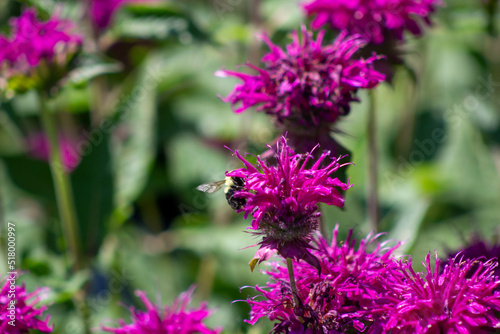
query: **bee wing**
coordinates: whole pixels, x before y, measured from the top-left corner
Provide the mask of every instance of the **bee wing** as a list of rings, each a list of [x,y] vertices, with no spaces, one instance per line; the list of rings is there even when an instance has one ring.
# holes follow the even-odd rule
[[[221,189],[225,182],[225,180],[220,180],[222,181],[213,182],[205,184],[202,184],[195,188],[197,189],[197,190],[208,193],[213,193]]]

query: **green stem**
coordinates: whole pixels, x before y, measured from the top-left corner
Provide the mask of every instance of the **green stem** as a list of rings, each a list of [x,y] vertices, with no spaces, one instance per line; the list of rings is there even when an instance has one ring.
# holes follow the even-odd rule
[[[298,292],[296,284],[294,272],[293,263],[291,258],[286,258],[287,265],[289,277],[290,284],[292,291],[294,305],[294,309],[300,305]]]
[[[45,132],[49,139],[50,147],[50,155],[49,162],[55,190],[58,210],[69,255],[76,271],[83,268],[83,257],[81,252],[79,240],[77,234],[78,226],[72,191],[69,176],[62,163],[56,121],[54,117],[48,109],[46,104],[47,96],[41,96],[41,113],[42,121]]]
[[[379,203],[378,196],[378,161],[376,135],[376,126],[375,103],[374,91],[372,90],[370,93],[367,130],[368,142],[368,211],[371,230],[375,233],[379,230]]]

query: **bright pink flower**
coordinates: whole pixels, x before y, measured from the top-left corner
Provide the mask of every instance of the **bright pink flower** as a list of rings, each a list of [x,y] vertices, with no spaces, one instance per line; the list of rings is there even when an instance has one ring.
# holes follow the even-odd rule
[[[352,231],[344,242],[338,242],[338,225],[334,228],[333,239],[330,245],[323,237],[318,236],[316,240],[317,248],[311,252],[319,259],[322,274],[318,275],[317,269],[306,263],[294,262],[297,287],[301,304],[294,309],[287,268],[277,263],[273,263],[273,270],[263,272],[271,278],[265,288],[254,287],[261,295],[246,300],[251,307],[249,324],[254,324],[261,318],[266,317],[276,322],[272,333],[307,333],[311,334],[360,332],[367,333],[374,333],[376,329],[381,329],[379,322],[380,315],[376,306],[378,301],[388,290],[388,279],[394,275],[399,275],[397,262],[393,260],[393,252],[400,244],[388,248],[385,243],[374,243],[379,236],[368,235],[356,249]]]
[[[390,285],[392,291],[386,298],[391,301],[384,306],[383,311],[386,315],[387,319],[384,326],[385,331],[392,334],[417,333],[435,334],[439,333],[460,334],[472,333],[477,334],[485,334],[500,328],[500,320],[498,316],[500,309],[500,292],[497,288],[500,284],[500,277],[494,276],[494,269],[497,265],[497,261],[480,262],[468,259],[463,260],[458,256],[447,264],[442,273],[439,273],[440,261],[435,255],[436,263],[433,270],[431,263],[431,257],[428,253],[425,264],[426,273],[422,275],[414,272],[411,259],[400,261],[399,265],[404,277],[399,275],[394,278]],[[472,275],[468,275],[474,265],[475,269]]]
[[[237,106],[234,112],[238,113],[256,105],[258,111],[263,111],[271,116],[280,124],[284,124],[288,131],[295,127],[308,129],[324,126],[329,127],[340,116],[346,115],[350,109],[350,102],[357,101],[355,94],[359,88],[372,89],[386,77],[373,69],[373,62],[381,57],[374,55],[367,59],[352,59],[355,52],[367,43],[359,35],[349,36],[342,34],[330,45],[322,46],[324,31],[320,32],[314,41],[312,33],[303,28],[301,42],[296,31],[292,32],[293,40],[284,50],[274,44],[265,36],[261,37],[268,45],[271,51],[262,58],[263,69],[250,64],[245,65],[258,73],[254,75],[225,70],[217,71],[216,75],[221,77],[232,76],[242,80],[223,101]]]
[[[36,67],[41,61],[52,62],[56,54],[65,51],[71,51],[72,52],[82,44],[82,36],[73,33],[76,27],[73,22],[66,20],[62,20],[54,16],[47,21],[41,21],[37,19],[36,10],[31,8],[24,11],[21,16],[10,20],[12,38],[8,39],[4,37],[0,37],[0,44],[2,51],[0,51],[0,63],[7,62],[11,68],[26,67]]]
[[[48,326],[49,316],[44,319],[40,318],[48,306],[34,307],[42,300],[39,296],[43,289],[37,289],[32,292],[28,293],[24,285],[11,285],[10,277],[4,277],[0,282],[5,282],[0,292],[0,333],[9,334],[26,334],[33,330],[37,330],[43,333],[51,333],[53,328]],[[15,320],[10,317],[11,313],[15,313]],[[14,306],[10,303],[13,299],[15,302]],[[14,325],[8,323],[13,320]]]
[[[226,172],[226,176],[243,178],[244,182],[244,188],[235,192],[234,198],[243,198],[247,201],[238,211],[245,211],[245,219],[251,214],[253,218],[251,228],[258,234],[263,236],[260,246],[261,250],[258,256],[260,262],[268,258],[272,250],[277,250],[279,254],[286,258],[302,259],[319,268],[318,260],[308,252],[313,231],[317,230],[320,213],[317,204],[321,203],[343,207],[344,203],[344,198],[339,190],[346,190],[352,186],[344,183],[332,176],[341,166],[336,158],[329,158],[330,152],[325,151],[317,161],[313,162],[312,153],[304,154],[295,154],[287,144],[284,136],[277,144],[274,158],[276,162],[270,163],[257,158],[257,166],[249,162],[236,151],[237,157],[245,164],[244,168]]]
[[[442,0],[313,0],[303,6],[303,7],[308,16],[316,16],[311,25],[314,29],[318,29],[326,24],[332,25],[331,27],[342,31],[345,30],[352,34],[360,34],[368,41],[378,44],[382,43],[386,37],[390,37],[402,40],[404,31],[407,30],[416,35],[420,35],[421,31],[419,20],[430,25],[430,16],[435,10],[436,6],[442,5]]]
[[[206,304],[202,304],[198,309],[188,309],[188,305],[191,301],[194,286],[184,293],[183,293],[176,299],[171,307],[165,307],[164,310],[160,307],[150,302],[147,298],[144,292],[138,291],[136,293],[140,298],[146,307],[146,311],[138,311],[133,308],[130,309],[132,314],[132,323],[127,325],[123,320],[119,321],[121,328],[112,328],[103,326],[102,329],[108,332],[119,334],[192,334],[196,333],[207,334],[219,334],[223,329],[209,329],[202,321],[211,315],[211,311],[207,309]]]

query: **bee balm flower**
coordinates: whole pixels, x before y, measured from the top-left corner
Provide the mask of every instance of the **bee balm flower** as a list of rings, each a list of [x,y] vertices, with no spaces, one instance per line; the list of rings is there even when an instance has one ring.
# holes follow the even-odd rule
[[[378,44],[382,43],[386,37],[390,37],[399,40],[403,40],[403,33],[406,29],[415,35],[419,35],[422,32],[418,20],[430,25],[430,15],[435,11],[435,7],[443,3],[439,0],[394,0],[388,1],[360,0],[356,1],[348,0],[313,0],[303,6],[308,16],[316,16],[312,23],[312,28],[317,29],[328,23],[334,29],[347,31],[352,34],[360,34],[368,41]]]
[[[350,109],[350,102],[356,101],[355,92],[361,88],[373,88],[380,82],[384,80],[384,75],[374,70],[372,66],[373,62],[381,57],[375,55],[367,59],[352,59],[353,54],[367,43],[359,35],[349,36],[341,34],[332,45],[322,46],[323,31],[319,33],[315,41],[312,34],[303,27],[301,43],[297,32],[292,32],[293,42],[286,47],[286,51],[275,45],[266,37],[262,36],[272,51],[262,58],[264,69],[248,64],[247,66],[257,71],[256,75],[248,74],[225,70],[219,71],[215,74],[222,77],[229,76],[236,77],[242,81],[223,101],[234,105],[241,105],[235,109],[236,114],[256,105],[258,111],[262,111],[272,116],[277,122],[286,126],[288,130],[292,131],[294,127],[315,128],[333,124],[338,117],[347,114]]]
[[[108,332],[119,334],[192,334],[196,333],[207,334],[218,334],[223,330],[219,329],[209,329],[202,321],[213,313],[207,309],[205,304],[200,305],[198,309],[188,309],[188,305],[191,301],[191,299],[194,288],[190,288],[188,291],[182,294],[176,299],[171,307],[167,307],[163,310],[149,301],[144,292],[138,291],[136,293],[140,298],[146,307],[146,311],[137,311],[131,307],[132,319],[132,323],[127,325],[123,320],[120,320],[121,328],[111,328],[103,326],[102,329]]]
[[[49,316],[44,319],[40,318],[47,307],[43,306],[36,308],[35,306],[41,299],[39,295],[42,290],[38,288],[32,292],[27,292],[24,284],[20,286],[13,284],[11,280],[4,278],[4,284],[0,291],[0,333],[13,334],[26,334],[33,330],[37,330],[43,333],[48,333],[52,332],[52,328],[48,326]]]
[[[0,63],[5,62],[13,66],[25,66],[32,67],[36,66],[42,61],[51,62],[55,60],[55,57],[63,51],[73,51],[82,44],[82,36],[73,33],[76,26],[73,22],[53,17],[46,21],[37,20],[37,12],[33,9],[27,9],[17,18],[11,19],[10,23],[12,30],[12,38],[8,39],[3,36],[0,40],[0,45],[3,46],[0,55]]]
[[[393,294],[387,297],[393,301],[385,306],[387,317],[384,328],[390,334],[417,333],[488,333],[500,327],[500,321],[498,317],[500,310],[500,291],[496,291],[500,283],[500,278],[493,275],[493,271],[497,264],[496,261],[480,262],[468,259],[463,260],[458,257],[449,261],[442,273],[439,273],[440,261],[436,256],[436,268],[432,269],[430,254],[427,254],[425,265],[426,273],[422,276],[413,271],[411,261],[400,261],[400,269],[404,275],[403,280],[399,276],[390,284]],[[473,265],[477,265],[472,275],[467,277]]]
[[[82,36],[73,33],[76,27],[73,21],[59,19],[56,15],[52,17],[47,21],[38,20],[36,9],[27,9],[17,18],[11,19],[11,39],[0,35],[0,92],[9,90],[22,92],[35,88],[44,88],[49,90],[67,71],[68,65],[81,46],[82,42]]]
[[[270,257],[273,250],[277,250],[279,254],[285,258],[302,259],[319,269],[319,262],[308,250],[313,232],[317,230],[320,213],[318,209],[318,203],[343,207],[344,199],[339,190],[346,190],[352,186],[343,182],[331,175],[344,165],[338,164],[338,159],[333,158],[322,167],[323,161],[328,159],[330,152],[325,151],[317,161],[311,162],[312,152],[308,154],[295,154],[287,144],[285,136],[278,142],[274,157],[276,161],[272,164],[257,158],[257,166],[250,163],[236,151],[237,157],[245,164],[244,168],[226,172],[226,176],[242,178],[245,182],[243,190],[236,191],[233,196],[246,199],[245,205],[237,211],[245,213],[245,218],[252,214],[253,220],[250,228],[263,237],[256,259],[261,262]],[[312,167],[307,167],[310,162]]]
[[[292,296],[286,267],[275,263],[272,270],[263,272],[271,278],[265,288],[255,287],[261,295],[246,300],[251,307],[249,324],[255,324],[261,317],[266,317],[276,322],[272,333],[309,333],[313,334],[332,333],[376,333],[375,328],[381,328],[378,322],[380,315],[376,312],[371,312],[380,297],[389,290],[386,285],[390,277],[397,274],[397,262],[393,260],[393,252],[400,244],[387,248],[384,243],[374,243],[379,236],[370,235],[360,243],[359,247],[355,247],[355,241],[352,237],[352,230],[344,242],[338,242],[338,224],[334,231],[333,241],[329,244],[322,236],[317,238],[317,250],[311,251],[319,260],[322,269],[320,276],[314,267],[306,263],[295,262],[297,288],[301,304],[293,309]]]

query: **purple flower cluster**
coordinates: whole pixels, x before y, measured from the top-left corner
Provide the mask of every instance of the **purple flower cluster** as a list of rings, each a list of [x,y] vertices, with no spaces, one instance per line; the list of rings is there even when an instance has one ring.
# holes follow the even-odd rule
[[[346,242],[337,243],[338,225],[334,231],[333,241],[330,246],[323,237],[317,236],[317,248],[312,252],[320,261],[322,270],[319,277],[314,267],[306,263],[295,262],[297,287],[300,303],[294,306],[287,268],[275,262],[271,270],[265,272],[270,278],[266,287],[254,287],[261,295],[246,299],[251,308],[249,323],[254,325],[262,316],[276,322],[272,333],[306,333],[311,334],[334,333],[377,333],[381,334],[424,333],[461,333],[487,333],[499,328],[500,294],[496,289],[500,284],[500,279],[492,274],[497,263],[492,260],[480,264],[469,279],[467,275],[475,261],[456,259],[450,260],[442,273],[438,272],[440,262],[436,259],[435,270],[431,267],[430,255],[425,259],[426,274],[419,274],[412,269],[412,262],[395,258],[394,251],[399,245],[387,248],[385,243],[373,245],[378,236],[369,236],[356,248],[350,232]]]
[[[384,244],[377,244],[371,252],[369,249],[379,236],[369,236],[363,240],[357,249],[351,232],[345,242],[337,243],[338,229],[338,224],[333,232],[333,240],[330,246],[324,237],[317,236],[317,249],[312,252],[319,259],[321,266],[321,275],[317,274],[316,269],[305,263],[295,262],[297,287],[301,304],[294,310],[287,269],[277,264],[273,263],[274,269],[264,273],[270,276],[270,281],[265,289],[255,287],[264,297],[263,301],[259,296],[246,300],[251,306],[251,310],[249,323],[253,324],[259,319],[263,317],[278,321],[273,329],[273,333],[343,333],[349,330],[362,331],[380,317],[376,303],[378,298],[388,290],[385,284],[397,267],[397,263],[392,260],[392,254],[399,245],[387,249]]]
[[[492,330],[500,328],[500,320],[497,315],[500,310],[500,292],[494,290],[500,285],[500,277],[494,275],[494,268],[499,264],[492,260],[479,264],[471,277],[467,279],[467,274],[475,264],[475,260],[463,260],[458,257],[449,261],[442,273],[439,272],[440,262],[436,255],[435,269],[432,269],[430,254],[427,254],[425,265],[426,271],[425,275],[420,275],[414,272],[411,261],[399,261],[400,271],[405,275],[403,280],[400,275],[395,276],[396,280],[392,281],[389,286],[393,292],[387,295],[391,301],[384,306],[384,311],[388,314],[384,326],[385,331],[395,334],[412,333],[474,333],[478,334],[491,332]]]
[[[0,63],[3,69],[7,62],[7,68],[14,68],[24,70],[37,66],[43,61],[48,62],[58,61],[59,56],[75,52],[78,47],[82,44],[82,36],[73,33],[76,27],[73,22],[66,20],[62,20],[55,16],[46,21],[41,21],[37,19],[37,14],[35,9],[28,9],[23,12],[21,16],[10,21],[11,29],[11,37],[4,36],[0,36]]]
[[[276,250],[285,258],[302,259],[319,269],[319,261],[309,253],[310,243],[313,232],[318,228],[318,219],[320,215],[317,204],[323,203],[340,207],[344,206],[344,199],[339,190],[347,190],[350,186],[331,176],[343,165],[338,164],[338,159],[329,157],[330,152],[325,151],[318,160],[313,163],[312,158],[312,152],[308,154],[295,154],[287,144],[284,136],[277,144],[274,158],[276,163],[272,164],[257,158],[257,165],[253,165],[236,151],[237,157],[245,164],[244,168],[226,172],[226,176],[242,178],[244,182],[244,189],[235,192],[234,197],[246,199],[246,203],[239,211],[245,211],[245,219],[251,214],[253,218],[251,228],[264,237],[260,243],[261,250],[258,254],[258,262],[262,262],[271,256],[271,250]],[[321,165],[328,157],[331,161],[325,161],[325,166]]]
[[[140,298],[146,307],[146,311],[137,311],[131,307],[132,320],[132,324],[127,324],[122,320],[120,320],[121,328],[112,328],[104,326],[101,328],[108,332],[119,334],[192,334],[196,333],[207,334],[218,334],[223,330],[219,329],[209,329],[202,321],[213,313],[207,309],[206,304],[202,304],[198,309],[188,309],[188,305],[190,304],[194,287],[192,287],[176,299],[171,307],[165,307],[164,311],[150,301],[146,296],[144,292],[138,291],[136,293]]]
[[[328,23],[333,28],[338,30],[347,31],[351,34],[360,34],[368,41],[378,44],[382,43],[386,38],[394,38],[401,41],[404,37],[403,32],[407,30],[418,36],[421,32],[420,21],[430,24],[430,14],[434,12],[436,7],[442,4],[442,0],[325,0],[314,0],[302,6],[307,14],[315,17],[312,23],[312,28],[317,29]]]
[[[40,318],[47,307],[43,306],[36,308],[36,305],[41,299],[39,295],[43,290],[37,289],[32,292],[27,292],[24,284],[20,286],[16,285],[11,285],[11,281],[4,278],[0,282],[4,282],[3,286],[0,291],[0,333],[13,334],[23,334],[28,333],[32,330],[37,330],[43,333],[51,333],[53,328],[48,326],[49,316],[44,319]],[[10,302],[15,300],[15,305]]]
[[[296,31],[292,32],[293,42],[286,47],[286,51],[275,45],[265,36],[261,37],[268,45],[271,51],[262,58],[264,65],[262,69],[250,64],[245,65],[257,71],[256,75],[224,70],[215,73],[219,76],[233,76],[243,81],[222,101],[240,106],[235,109],[236,114],[256,105],[258,110],[273,116],[278,124],[284,124],[287,130],[304,127],[311,128],[330,125],[336,121],[338,117],[347,114],[350,109],[350,102],[356,101],[355,93],[361,88],[374,88],[385,76],[373,69],[373,62],[381,57],[374,55],[367,59],[352,59],[353,55],[367,43],[359,35],[347,36],[344,32],[330,45],[322,46],[324,31],[320,32],[314,41],[312,33],[303,28],[301,42]]]

